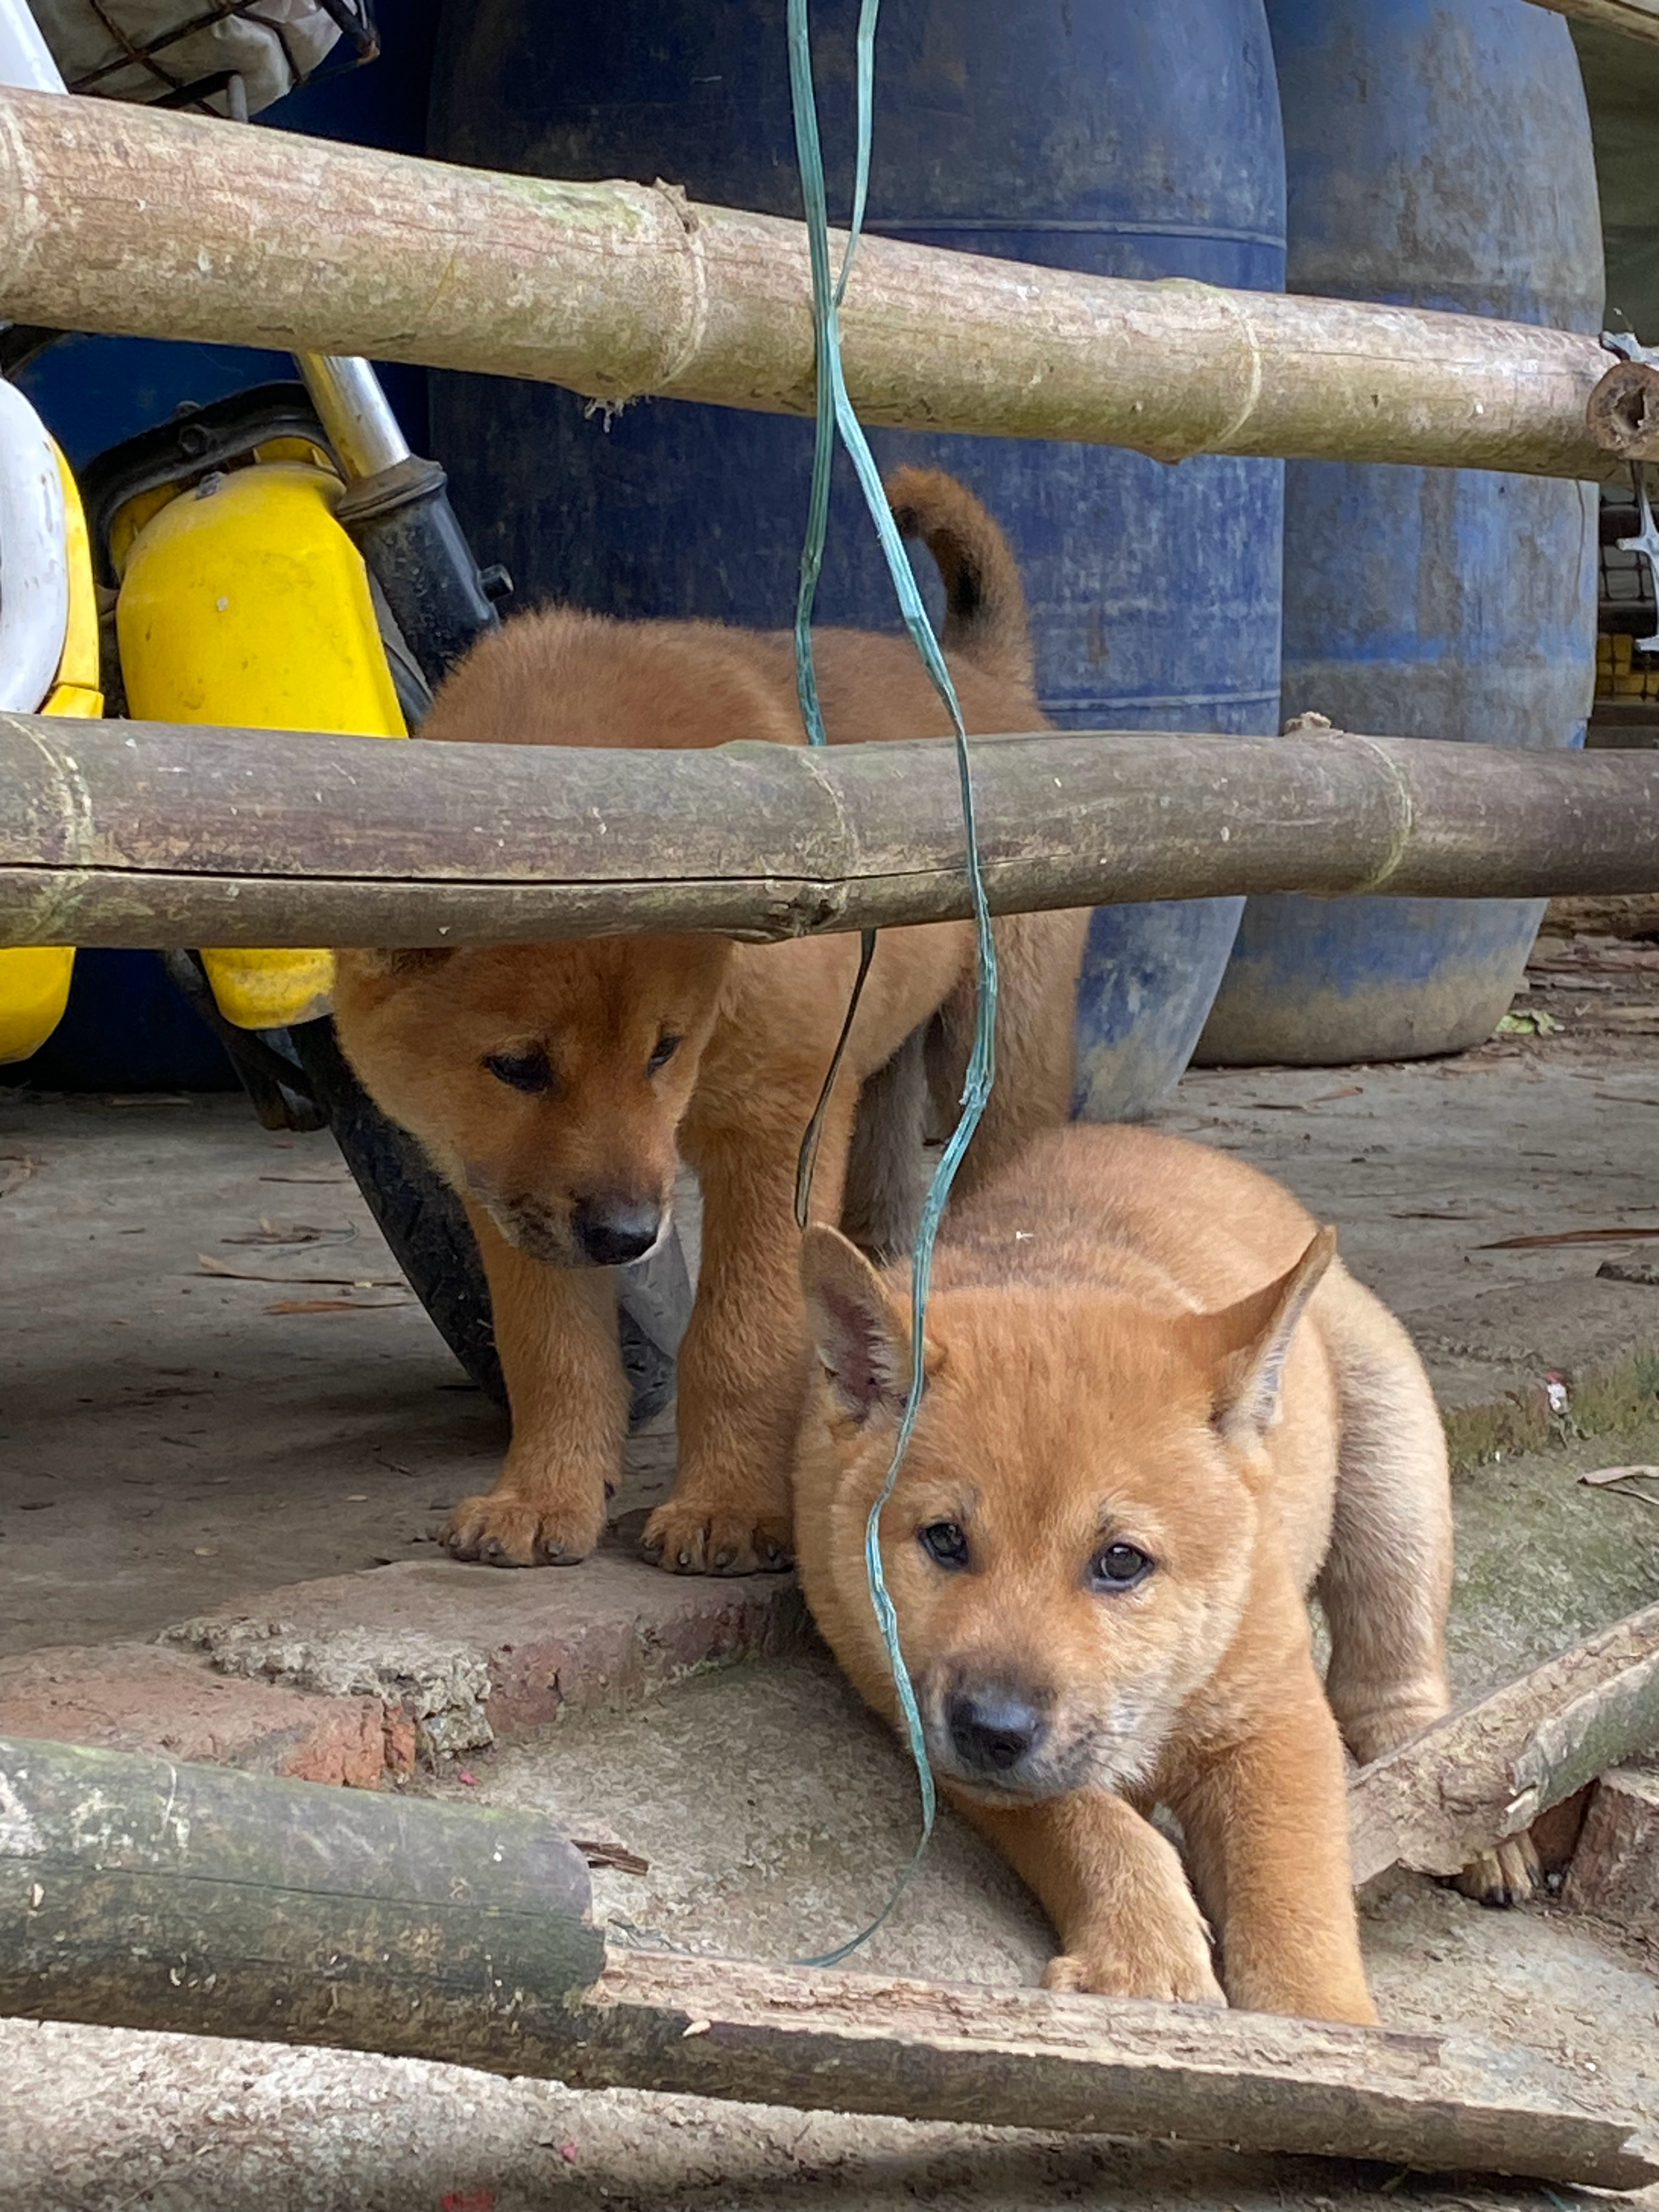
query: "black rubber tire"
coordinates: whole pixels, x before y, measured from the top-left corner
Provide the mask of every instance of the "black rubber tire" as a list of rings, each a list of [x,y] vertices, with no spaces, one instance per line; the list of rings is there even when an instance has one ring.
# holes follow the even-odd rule
[[[286,1035],[318,1105],[325,1109],[340,1151],[410,1286],[469,1376],[497,1403],[505,1406],[507,1397],[494,1335],[488,1286],[470,1225],[458,1198],[431,1166],[414,1140],[381,1114],[356,1079],[336,1041],[331,1019],[292,1027]],[[676,1232],[648,1264],[623,1272],[618,1296],[620,1346],[632,1389],[631,1424],[635,1428],[661,1411],[673,1395],[676,1352],[691,1310],[692,1287]]]

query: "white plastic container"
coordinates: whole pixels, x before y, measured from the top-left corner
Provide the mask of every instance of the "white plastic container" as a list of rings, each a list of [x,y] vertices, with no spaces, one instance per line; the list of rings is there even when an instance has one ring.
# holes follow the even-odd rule
[[[0,381],[0,710],[38,712],[52,687],[63,655],[70,618],[64,497],[58,460],[46,430],[27,400],[14,386]]]

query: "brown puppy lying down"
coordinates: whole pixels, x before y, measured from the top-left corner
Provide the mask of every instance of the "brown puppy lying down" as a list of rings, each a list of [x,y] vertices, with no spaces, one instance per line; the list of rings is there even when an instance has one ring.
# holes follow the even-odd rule
[[[1146,1130],[1076,1127],[1048,1134],[946,1222],[927,1319],[926,1397],[882,1528],[882,1556],[936,1776],[961,1811],[1001,1849],[1044,1904],[1063,1945],[1044,1977],[1048,1986],[1170,2000],[1220,2000],[1201,1908],[1218,1937],[1220,1982],[1234,2006],[1334,2020],[1372,2021],[1351,1889],[1342,1744],[1364,1761],[1441,1716],[1449,1702],[1443,1650],[1453,1551],[1443,1434],[1424,1370],[1402,1328],[1334,1259],[1334,1237],[1271,1179],[1227,1155]],[[803,1286],[823,1370],[805,1415],[796,1480],[796,1549],[811,1610],[860,1692],[891,1718],[896,1705],[866,1583],[865,1520],[886,1475],[910,1374],[908,1273],[878,1273],[832,1229],[813,1228],[803,1249]],[[1324,1687],[1315,1668],[1304,1595],[1317,1589],[1333,1648]],[[1182,1823],[1197,1902],[1176,1854],[1146,1817],[1162,1803]]]
[[[678,1367],[678,1479],[647,1528],[647,1553],[678,1571],[739,1573],[787,1564],[790,1548],[789,1462],[810,1366],[793,1212],[797,1155],[844,1018],[860,955],[857,938],[841,934],[757,947],[708,936],[652,935],[428,952],[340,952],[336,1018],[344,1052],[380,1107],[417,1138],[465,1201],[483,1254],[513,1418],[512,1445],[493,1491],[461,1503],[447,1534],[457,1556],[515,1565],[580,1560],[598,1541],[619,1469],[629,1406],[616,1320],[616,1266],[643,1256],[664,1233],[681,1155],[697,1170],[705,1207],[701,1283]],[[441,690],[422,739],[649,748],[709,746],[738,738],[803,744],[791,639],[690,623],[626,623],[556,609],[513,621],[476,648]],[[884,932],[823,1135],[812,1198],[817,1218],[846,1221],[874,1249],[908,1243],[927,1088],[955,1107],[977,1002],[974,931],[964,922]],[[969,730],[988,733],[1039,727],[1019,574],[1003,537],[972,496],[950,477],[908,469],[888,487],[902,530],[929,544],[947,585],[944,641]],[[997,1085],[964,1171],[971,1182],[1070,1110],[1074,992],[1086,915],[1045,914],[1000,922]],[[905,638],[826,630],[815,640],[824,720],[832,743],[948,734],[945,713]],[[868,1085],[855,1149],[854,1111]]]

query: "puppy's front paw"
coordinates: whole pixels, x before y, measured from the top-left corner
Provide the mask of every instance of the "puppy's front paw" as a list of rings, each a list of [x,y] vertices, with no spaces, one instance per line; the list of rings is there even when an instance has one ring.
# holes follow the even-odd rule
[[[1188,1898],[1185,1911],[1144,1909],[1139,1900],[1128,1905],[1119,1924],[1091,1930],[1076,1949],[1052,1959],[1042,1979],[1046,1989],[1224,2008],[1227,2001],[1214,1972],[1207,1932],[1195,1904]]]
[[[556,1501],[536,1503],[505,1491],[465,1498],[451,1516],[441,1540],[453,1558],[503,1567],[574,1565],[586,1558],[596,1546],[606,1525],[603,1494],[596,1504]]]
[[[641,1547],[644,1558],[672,1572],[732,1576],[786,1570],[793,1561],[793,1534],[788,1516],[760,1510],[744,1510],[724,1501],[717,1504],[672,1498],[653,1511],[646,1525]]]
[[[1543,1886],[1542,1869],[1528,1832],[1501,1842],[1494,1850],[1479,1854],[1462,1873],[1452,1878],[1450,1886],[1461,1893],[1492,1908],[1506,1908],[1522,1903]]]

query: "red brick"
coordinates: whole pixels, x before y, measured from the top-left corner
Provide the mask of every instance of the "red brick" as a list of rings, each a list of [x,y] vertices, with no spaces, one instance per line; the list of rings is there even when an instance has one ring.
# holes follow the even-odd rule
[[[155,1645],[131,1644],[94,1648],[58,1647],[0,1662],[0,1731],[17,1736],[173,1755],[182,1760],[217,1763],[320,1782],[377,1788],[387,1760],[387,1733],[409,1729],[407,1765],[412,1757],[412,1729],[372,1697],[321,1697],[221,1675],[195,1655]]]
[[[331,1631],[350,1630],[358,1640],[414,1633],[478,1654],[489,1670],[489,1723],[498,1741],[548,1723],[563,1709],[629,1703],[706,1665],[790,1648],[805,1633],[805,1609],[792,1577],[673,1577],[628,1557],[603,1553],[578,1569],[507,1571],[444,1561],[414,1563],[289,1586],[222,1612],[323,1645]],[[316,1781],[374,1788],[385,1771],[410,1771],[416,1760],[416,1723],[393,1696],[330,1693],[219,1672],[204,1653],[171,1644],[48,1649],[0,1663],[0,1729],[13,1735],[160,1753]]]
[[[385,1766],[395,1774],[413,1771],[416,1762],[416,1740],[415,1722],[408,1715],[383,1707],[383,1755]]]
[[[286,1632],[315,1641],[338,1629],[419,1635],[468,1648],[486,1658],[491,1682],[487,1716],[498,1741],[544,1724],[562,1711],[632,1702],[703,1666],[792,1648],[807,1633],[804,1605],[792,1575],[722,1578],[670,1576],[629,1557],[602,1552],[578,1567],[507,1571],[443,1560],[407,1563],[284,1587],[263,1594],[255,1607],[244,1602],[220,1609],[229,1617],[279,1620]]]

